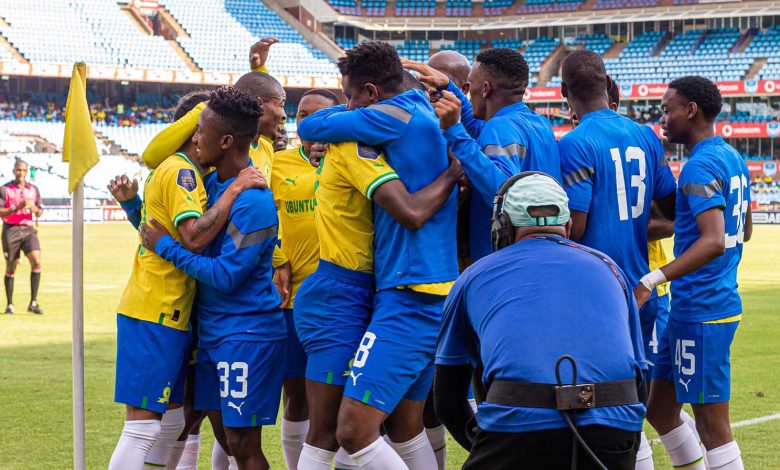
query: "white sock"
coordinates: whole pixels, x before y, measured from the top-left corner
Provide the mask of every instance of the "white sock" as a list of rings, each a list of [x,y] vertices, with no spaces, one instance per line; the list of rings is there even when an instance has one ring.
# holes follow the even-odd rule
[[[475,398],[469,398],[468,401],[470,406],[471,406],[473,413],[477,414],[478,406]]]
[[[230,462],[229,463],[229,458],[225,451],[221,446],[215,437],[212,453],[212,470],[228,470]]]
[[[702,442],[698,432],[694,418],[689,415],[684,409],[681,409],[680,414],[680,418],[692,431],[701,449],[704,459],[705,466],[708,470],[710,468],[708,464],[707,451]]]
[[[660,437],[661,441],[671,457],[672,463],[675,467],[684,466],[689,470],[706,470],[703,459],[703,455],[698,442],[689,427],[684,423],[679,427]]]
[[[238,470],[238,466],[235,457],[231,456],[228,456],[229,466],[228,465],[228,470]]]
[[[384,439],[379,438],[368,446],[349,456],[358,464],[360,470],[409,470],[405,462]],[[430,469],[435,468],[435,459],[431,461]]]
[[[121,435],[112,455],[109,465],[109,470],[139,470],[143,468],[145,458],[159,436],[161,429],[161,425],[159,420],[151,419],[153,420],[139,420],[125,421]]]
[[[708,468],[712,470],[744,470],[744,466],[741,457],[741,452],[735,440],[707,452],[709,466]]]
[[[288,470],[296,470],[298,463],[309,426],[309,420],[297,422],[281,419],[281,440],[282,448]]]
[[[160,421],[161,429],[158,437],[154,445],[147,455],[145,461],[145,468],[151,470],[166,466],[169,453],[173,445],[181,434],[185,425],[184,411],[182,407],[174,409],[167,410]]]
[[[185,440],[178,440],[174,442],[169,452],[166,464],[166,468],[169,470],[176,470],[180,461],[182,455],[184,451],[187,442],[185,438]]]
[[[637,452],[635,470],[654,470],[653,452],[649,442],[644,431],[641,434],[641,438],[640,445]]]
[[[189,434],[187,438],[185,447],[180,459],[175,469],[178,470],[197,470],[200,446],[201,442],[200,434]],[[170,462],[169,464],[169,470],[170,468]]]
[[[393,443],[392,447],[404,461],[410,470],[429,470],[436,469],[438,465],[433,449],[425,431],[410,440],[402,443]]]
[[[349,455],[343,448],[339,448],[335,455],[335,470],[359,470],[359,466],[357,464]]]
[[[438,470],[446,470],[446,429],[444,425],[441,425],[435,428],[426,428],[425,431],[428,439],[435,455],[438,468]]]
[[[331,470],[334,457],[336,453],[328,450],[318,448],[305,443],[304,444],[298,462],[297,470]]]

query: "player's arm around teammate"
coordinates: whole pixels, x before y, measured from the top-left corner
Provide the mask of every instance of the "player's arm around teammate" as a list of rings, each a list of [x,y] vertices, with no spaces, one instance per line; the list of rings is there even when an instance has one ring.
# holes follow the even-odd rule
[[[675,260],[642,277],[633,291],[638,303],[643,304],[657,285],[667,281],[672,281],[672,299],[671,318],[665,335],[659,339],[659,354],[653,373],[647,417],[669,451],[674,465],[689,468],[709,468],[721,470],[737,470],[743,468],[739,447],[733,438],[729,421],[730,377],[730,345],[742,314],[742,306],[736,283],[736,275],[744,241],[750,238],[751,225],[749,175],[745,162],[735,150],[714,134],[714,121],[721,108],[722,98],[716,85],[701,77],[684,77],[671,82],[662,100],[662,125],[669,142],[684,145],[692,153],[679,178],[675,227]],[[705,457],[678,415],[683,403],[691,403],[696,420],[696,428],[707,451]]]

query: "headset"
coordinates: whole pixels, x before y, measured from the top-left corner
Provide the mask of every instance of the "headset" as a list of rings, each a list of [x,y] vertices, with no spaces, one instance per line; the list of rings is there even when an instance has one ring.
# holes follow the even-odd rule
[[[500,186],[495,195],[493,201],[493,209],[491,221],[491,238],[493,251],[497,251],[511,244],[511,239],[512,229],[511,224],[503,210],[504,200],[509,189],[519,180],[528,176],[535,175],[541,175],[546,176],[554,180],[554,178],[546,173],[538,171],[526,171],[513,175]]]

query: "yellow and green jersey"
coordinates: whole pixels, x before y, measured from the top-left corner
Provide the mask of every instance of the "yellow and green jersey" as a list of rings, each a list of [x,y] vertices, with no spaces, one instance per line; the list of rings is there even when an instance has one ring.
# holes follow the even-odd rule
[[[131,275],[117,308],[117,313],[133,318],[157,323],[180,330],[187,330],[196,288],[195,281],[171,263],[139,245],[134,260]],[[162,224],[175,240],[182,241],[177,228],[184,219],[201,216],[208,200],[199,169],[182,151],[166,159],[150,173],[146,180],[141,211],[142,224],[153,218]]]
[[[289,308],[293,307],[295,295],[303,280],[316,270],[319,258],[319,246],[315,220],[315,211],[316,201],[314,194],[317,169],[311,165],[302,147],[283,150],[275,153],[273,163],[273,172],[270,185],[278,211],[279,223],[279,234],[282,252],[291,264],[292,276],[292,290]]]
[[[668,264],[668,260],[664,249],[661,240],[657,240],[648,242],[649,268],[652,271]],[[661,296],[666,295],[669,291],[669,283],[663,283],[656,287],[658,295]]]
[[[316,209],[315,218],[320,250],[320,258],[348,269],[356,271],[373,272],[373,246],[374,230],[372,216],[371,199],[374,191],[385,182],[399,178],[397,174],[389,165],[382,154],[370,159],[361,157],[355,142],[330,144],[325,158],[321,162],[317,172],[317,180],[315,184]]]

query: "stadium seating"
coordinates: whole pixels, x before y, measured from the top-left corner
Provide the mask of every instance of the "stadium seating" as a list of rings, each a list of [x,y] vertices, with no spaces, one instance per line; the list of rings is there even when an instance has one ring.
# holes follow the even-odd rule
[[[594,6],[595,10],[628,8],[644,8],[658,6],[658,0],[598,0]]]
[[[396,49],[401,57],[411,59],[411,60],[425,62],[430,55],[430,44],[428,40],[408,40],[403,43],[396,45]]]
[[[584,2],[584,0],[527,0],[526,4],[521,7],[519,11],[520,15],[529,14],[555,13],[576,11]]]
[[[569,44],[576,46],[582,46],[600,55],[604,54],[611,48],[614,43],[614,40],[602,33],[603,34],[583,35],[579,35]]]
[[[356,0],[328,0],[328,3],[337,11],[343,14],[348,15],[360,16],[361,14],[360,8],[356,5]]]
[[[473,7],[472,0],[446,0],[446,8],[445,12],[446,16],[471,16]]]
[[[361,5],[365,10],[366,16],[386,16],[386,0],[361,0]]]
[[[0,33],[28,60],[47,63],[72,63],[81,59],[92,65],[126,66],[174,70],[187,69],[186,65],[161,36],[147,36],[134,27],[116,3],[103,0],[71,0],[67,2],[43,0],[0,0],[0,14],[10,26],[0,26]]]
[[[780,24],[763,31],[759,31],[754,35],[752,40],[748,45],[743,54],[747,56],[755,58],[762,57],[780,57]]]
[[[542,65],[549,57],[560,45],[560,40],[547,37],[541,37],[526,43],[526,48],[523,54],[528,64],[531,77],[529,81],[530,86],[537,86],[537,77]]]
[[[483,4],[483,12],[485,16],[498,16],[504,14],[505,11],[514,4],[514,0],[485,0]]]
[[[435,0],[396,0],[395,16],[435,16]]]
[[[479,53],[482,47],[484,47],[488,44],[486,40],[457,40],[450,44],[442,44],[439,50],[454,50],[466,56],[470,62],[473,62],[475,58]]]
[[[304,38],[258,0],[162,0],[166,7],[191,37],[178,37],[178,41],[199,67],[206,70],[241,73],[248,70],[248,47],[261,37],[272,36],[279,38],[282,43],[275,45],[267,66],[277,74],[303,74],[317,76],[336,76],[337,72],[335,66],[323,53],[307,43]]]
[[[105,125],[95,125],[95,130],[115,143],[123,150],[129,154],[140,156],[149,142],[156,134],[167,126],[167,122],[157,124],[147,124],[139,126],[129,127],[125,127]]]

